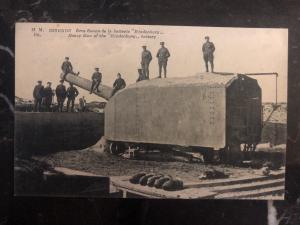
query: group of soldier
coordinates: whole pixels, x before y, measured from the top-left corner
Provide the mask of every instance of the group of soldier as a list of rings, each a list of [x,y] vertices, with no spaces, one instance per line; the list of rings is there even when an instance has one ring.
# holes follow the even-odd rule
[[[67,74],[79,75],[79,71],[78,73],[73,72],[73,67],[70,61],[69,62],[69,57],[65,57],[65,60],[62,64],[61,68],[63,73],[63,77],[59,84],[56,88],[54,93],[51,87],[51,82],[47,82],[47,86],[44,88],[42,81],[38,81],[38,83],[35,87],[33,93],[34,100],[35,102],[34,107],[34,111],[41,111],[42,102],[45,106],[45,111],[50,111],[50,107],[52,103],[54,94],[57,98],[58,107],[58,111],[62,112],[65,99],[67,98],[67,111],[74,111],[74,105],[75,99],[79,94],[78,90],[71,83],[67,90],[64,84],[63,84]],[[149,79],[149,66],[152,60],[152,53],[148,50],[146,45],[142,46],[143,50],[141,54],[141,69],[137,69],[139,74],[137,81],[145,80]],[[211,66],[211,72],[215,71],[214,70],[214,54],[215,48],[214,44],[210,41],[208,36],[205,36],[205,42],[202,47],[203,57],[205,63],[206,71],[207,73],[209,71],[208,66],[209,62]],[[165,46],[165,42],[160,42],[161,46],[156,55],[158,62],[159,70],[159,74],[158,78],[162,78],[162,71],[163,69],[165,79],[167,75],[167,63],[170,56],[170,52]],[[102,81],[102,73],[100,72],[97,66],[91,78],[92,82],[90,93],[91,94],[95,91],[100,93],[99,86]],[[126,83],[119,72],[115,81],[113,85],[113,90],[111,96],[112,96],[118,91],[126,87]],[[80,108],[85,108],[85,102],[84,97],[80,99]]]
[[[92,83],[90,91],[90,93],[91,95],[94,91],[99,92],[100,92],[99,87],[102,81],[102,74],[99,69],[100,68],[96,67],[94,72],[91,77]],[[64,75],[63,76],[63,80],[65,80],[67,74],[70,74],[68,73],[78,76],[80,72],[76,73],[73,71],[73,67],[70,61],[69,62],[69,57],[65,57],[65,61],[62,64],[61,68]],[[113,90],[111,96],[112,96],[118,91],[126,87],[126,83],[124,79],[122,78],[120,72],[119,74],[118,72],[117,77],[113,85]]]
[[[149,79],[149,67],[150,63],[152,60],[152,56],[151,52],[147,49],[146,45],[142,46],[143,50],[141,54],[141,69],[138,69],[139,77],[137,81],[148,79]],[[202,47],[203,57],[205,63],[206,71],[207,72],[209,72],[208,63],[210,63],[211,67],[211,72],[215,71],[214,70],[214,55],[215,47],[213,43],[214,42],[210,42],[209,37],[205,35],[205,42]],[[158,78],[161,78],[163,68],[164,76],[166,79],[167,73],[167,66],[168,58],[170,57],[170,53],[168,49],[165,47],[165,43],[164,42],[160,42],[161,47],[158,51],[156,55],[158,62],[159,70],[159,74]]]
[[[102,74],[103,73],[99,72],[99,67],[95,68],[95,72],[92,75],[91,80],[92,78],[92,83],[90,91],[90,93],[91,95],[94,91],[99,92],[100,92],[99,87],[102,81]],[[117,73],[117,77],[115,81],[114,82],[113,86],[113,90],[111,94],[111,97],[118,91],[126,87],[126,83],[124,79],[122,77],[120,73]]]
[[[56,109],[60,112],[63,112],[63,109],[64,103],[67,97],[67,110],[69,113],[69,110],[73,112],[74,110],[74,105],[75,99],[79,94],[78,90],[75,88],[71,82],[70,85],[66,90],[66,88],[63,80],[60,80],[60,84],[58,85],[57,86],[55,90],[53,90],[51,86],[51,82],[47,82],[47,86],[45,88],[42,84],[42,81],[38,81],[38,83],[34,88],[33,92],[34,102],[34,111],[39,112],[44,111],[48,112],[52,111],[51,106],[53,102],[53,98],[56,94],[58,108]],[[81,107],[84,111],[85,103],[84,95],[82,99],[81,97]],[[43,111],[42,109],[42,104],[44,107]]]
[[[149,67],[150,63],[152,60],[152,55],[150,51],[148,50],[146,45],[144,45],[142,46],[143,50],[141,54],[141,69],[138,69],[139,75],[137,82],[138,81],[139,81],[151,78],[149,76]],[[170,57],[170,53],[168,49],[165,47],[165,43],[164,42],[160,42],[161,47],[158,51],[156,55],[156,56],[158,60],[159,70],[159,74],[158,78],[161,78],[162,70],[163,68],[164,72],[164,76],[166,79],[167,71],[167,66],[168,58]]]

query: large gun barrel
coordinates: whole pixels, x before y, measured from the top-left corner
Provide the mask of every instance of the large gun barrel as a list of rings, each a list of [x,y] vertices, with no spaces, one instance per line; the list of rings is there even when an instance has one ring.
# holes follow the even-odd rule
[[[69,73],[65,76],[65,80],[85,90],[90,91],[92,85],[92,81],[89,80]],[[99,84],[99,92],[96,90],[93,91],[94,94],[107,100],[110,98],[113,90],[114,89],[108,86]],[[64,74],[61,74],[60,77],[63,78]]]

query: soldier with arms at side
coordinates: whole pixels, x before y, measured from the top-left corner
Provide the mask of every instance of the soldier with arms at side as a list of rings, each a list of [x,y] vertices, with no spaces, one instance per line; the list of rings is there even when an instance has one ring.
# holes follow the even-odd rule
[[[86,108],[86,101],[84,96],[81,96],[83,97],[79,99],[79,110],[80,112],[84,112]]]
[[[38,83],[34,88],[33,92],[34,104],[34,111],[37,112],[37,111],[40,112],[41,110],[42,99],[44,94],[44,86],[42,85],[42,81],[38,81],[37,83]]]
[[[207,35],[205,38],[206,42],[203,44],[202,49],[203,54],[203,58],[205,62],[206,70],[206,72],[209,72],[208,67],[208,62],[210,62],[211,66],[211,72],[214,72],[214,55],[215,47],[213,43],[209,41],[209,37]]]
[[[58,111],[61,112],[63,111],[63,107],[65,99],[66,99],[66,95],[67,93],[65,85],[63,83],[65,82],[62,80],[60,80],[60,84],[58,85],[57,86],[55,91],[57,99],[58,105]]]
[[[98,90],[100,84],[102,80],[102,75],[99,71],[99,68],[95,68],[95,71],[92,76],[92,83],[91,87],[90,94],[92,94],[92,92],[96,89],[97,92],[100,92],[99,89]]]
[[[51,82],[47,82],[47,85],[45,89],[44,87],[44,103],[46,112],[50,112],[50,108],[52,103],[53,97],[54,94],[52,89],[51,86]]]
[[[160,42],[161,47],[158,51],[156,57],[158,58],[159,70],[159,77],[157,78],[161,78],[162,67],[164,70],[164,76],[166,79],[167,69],[167,65],[168,59],[170,56],[169,50],[164,46],[164,42]]]
[[[152,55],[150,51],[148,49],[147,51],[147,46],[143,45],[145,46],[142,46],[143,50],[141,56],[141,65],[144,75],[146,79],[149,79],[149,65],[152,59]]]
[[[76,86],[75,88],[71,82],[70,85],[68,89],[67,90],[67,94],[66,94],[68,99],[67,102],[67,110],[69,113],[70,102],[71,104],[71,112],[74,112],[74,105],[75,99],[79,94],[78,89],[77,91]]]

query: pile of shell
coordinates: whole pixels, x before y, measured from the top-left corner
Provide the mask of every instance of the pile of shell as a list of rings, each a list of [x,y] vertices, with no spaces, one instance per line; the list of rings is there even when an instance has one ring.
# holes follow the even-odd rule
[[[157,174],[150,173],[150,174],[143,173],[139,173],[131,177],[129,181],[134,184],[139,184],[143,186],[156,187],[154,188],[162,189],[168,191],[172,191],[179,190],[183,189],[183,181],[177,178],[173,178],[169,175]]]

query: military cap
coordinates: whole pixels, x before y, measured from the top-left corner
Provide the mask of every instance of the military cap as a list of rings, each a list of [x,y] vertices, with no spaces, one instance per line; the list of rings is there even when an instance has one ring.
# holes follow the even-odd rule
[[[145,48],[148,46],[144,45],[141,47]]]
[[[42,83],[42,81],[40,80],[36,81],[39,83]]]
[[[61,79],[59,82],[62,83],[65,81]]]
[[[97,68],[96,66],[95,70],[99,70],[98,66]]]
[[[165,44],[163,43],[165,42],[160,42],[161,45]]]
[[[69,59],[69,57],[65,57],[65,59]]]
[[[209,39],[209,36],[205,36],[205,39]]]

